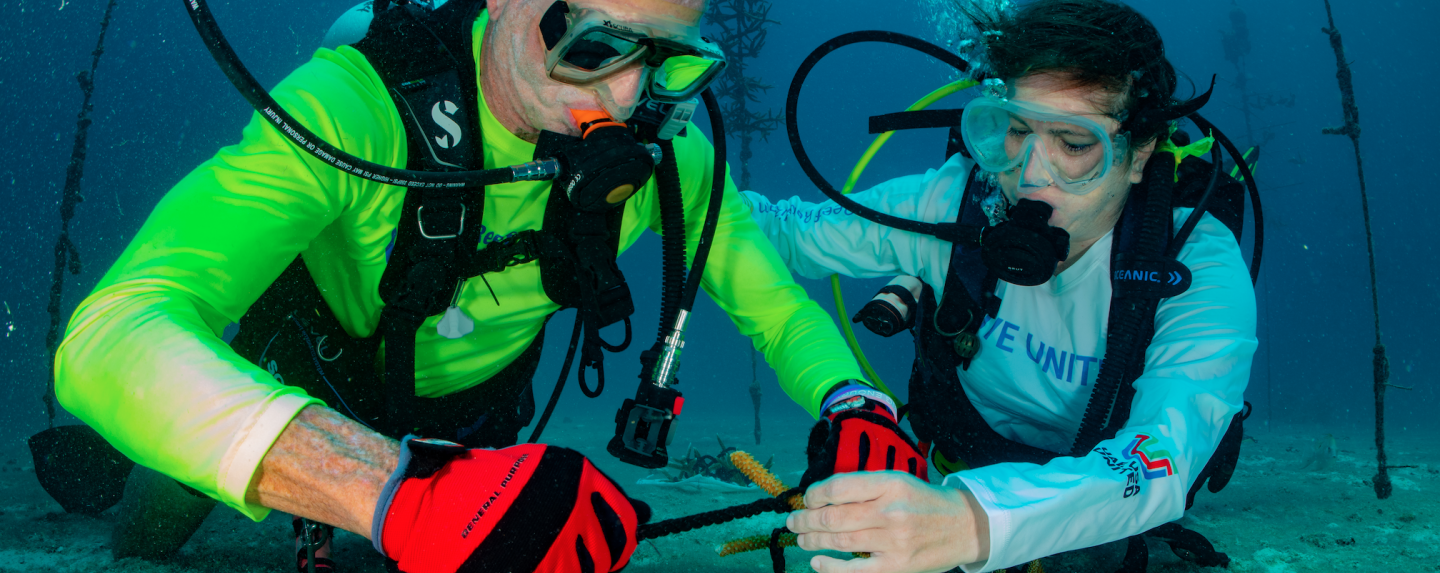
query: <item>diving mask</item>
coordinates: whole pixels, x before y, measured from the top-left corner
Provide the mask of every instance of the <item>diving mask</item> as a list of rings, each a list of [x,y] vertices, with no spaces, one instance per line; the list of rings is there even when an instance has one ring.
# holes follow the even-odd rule
[[[1096,189],[1114,167],[1123,161],[1128,144],[1128,133],[1111,134],[1099,123],[1088,117],[1055,109],[1036,103],[1010,99],[1002,82],[988,82],[983,94],[967,104],[961,117],[961,128],[965,145],[982,170],[998,173],[1020,168],[1019,193],[1029,193],[1052,184],[1069,194],[1084,195]]]
[[[678,103],[697,97],[726,67],[726,56],[717,44],[700,36],[696,25],[680,18],[657,15],[652,22],[641,23],[625,22],[590,8],[572,8],[567,2],[557,1],[544,13],[539,26],[546,49],[546,71],[552,79],[572,85],[589,86],[638,65],[643,65],[641,88],[650,99],[664,103]]]

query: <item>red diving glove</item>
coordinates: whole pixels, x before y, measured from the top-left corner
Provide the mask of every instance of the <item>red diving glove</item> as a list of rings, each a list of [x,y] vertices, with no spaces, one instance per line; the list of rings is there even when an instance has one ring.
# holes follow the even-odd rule
[[[908,473],[927,483],[928,468],[925,458],[919,451],[915,443],[898,425],[893,402],[883,393],[863,385],[852,383],[833,392],[822,408],[822,418],[812,429],[807,450],[809,467],[802,478],[802,488],[836,473],[894,470]]]
[[[456,443],[410,437],[403,441],[399,465],[380,495],[372,528],[373,545],[406,573],[503,572],[611,572],[623,569],[637,545],[637,527],[649,520],[651,511],[645,503],[628,498],[617,484],[579,453],[569,449],[539,444],[526,444],[500,449],[468,449]]]

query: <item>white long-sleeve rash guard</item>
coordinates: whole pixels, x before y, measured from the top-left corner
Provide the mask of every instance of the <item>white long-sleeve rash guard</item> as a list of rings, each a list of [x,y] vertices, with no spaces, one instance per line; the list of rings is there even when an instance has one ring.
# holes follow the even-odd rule
[[[1160,302],[1155,319],[1155,336],[1145,355],[1145,372],[1135,383],[1136,392],[1128,425],[1083,457],[1058,457],[1046,464],[1004,463],[949,474],[943,484],[970,490],[989,517],[991,548],[989,561],[964,565],[965,571],[986,571],[1020,564],[1033,559],[1125,538],[1182,517],[1187,490],[1213,453],[1234,414],[1240,410],[1257,342],[1255,297],[1238,244],[1228,228],[1208,214],[1203,217],[1178,256],[1194,275],[1188,291]],[[1056,452],[1069,451],[1104,356],[1111,286],[1109,278],[1112,235],[1105,235],[1073,266],[1041,286],[1026,287],[1000,282],[996,293],[1004,300],[995,319],[987,319],[979,332],[984,345],[969,369],[957,372],[964,390],[987,423],[1005,438]],[[813,204],[794,199],[773,203],[754,191],[744,193],[754,216],[793,272],[814,279],[834,273],[863,278],[913,274],[942,293],[951,255],[951,243],[873,223],[831,203]],[[938,170],[892,180],[850,196],[860,204],[892,215],[931,222],[954,221],[972,163],[956,154]],[[1191,209],[1174,210],[1177,229]]]

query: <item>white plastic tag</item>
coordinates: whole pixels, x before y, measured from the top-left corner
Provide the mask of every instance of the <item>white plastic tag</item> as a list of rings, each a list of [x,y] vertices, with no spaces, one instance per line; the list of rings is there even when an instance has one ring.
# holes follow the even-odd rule
[[[437,326],[437,331],[439,335],[448,339],[457,339],[465,336],[474,330],[474,321],[459,308],[453,305],[448,307]]]

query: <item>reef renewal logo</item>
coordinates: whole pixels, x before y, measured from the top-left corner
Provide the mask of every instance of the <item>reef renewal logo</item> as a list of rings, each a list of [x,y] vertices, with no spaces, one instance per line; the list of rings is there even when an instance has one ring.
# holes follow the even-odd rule
[[[1135,438],[1123,452],[1123,456],[1127,459],[1134,460],[1138,459],[1143,476],[1147,479],[1156,479],[1174,474],[1170,451],[1155,449],[1159,441],[1154,437],[1138,433]]]

